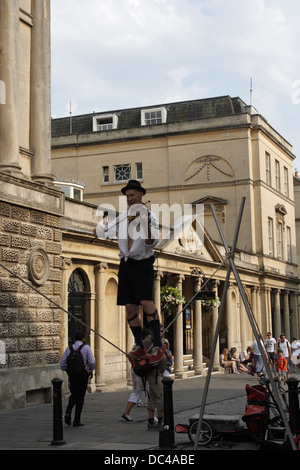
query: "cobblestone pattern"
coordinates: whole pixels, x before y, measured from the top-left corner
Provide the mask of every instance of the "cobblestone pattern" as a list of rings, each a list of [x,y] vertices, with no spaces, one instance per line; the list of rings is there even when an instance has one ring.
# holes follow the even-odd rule
[[[3,347],[0,368],[22,367],[52,364],[58,363],[60,359],[59,351],[60,345],[60,322],[61,312],[57,307],[37,292],[38,291],[55,301],[57,305],[61,305],[61,296],[62,267],[61,257],[62,243],[61,218],[56,216],[22,207],[0,202],[0,263],[29,284],[27,285],[0,266],[0,339],[2,346],[5,345],[5,360],[3,356]],[[37,286],[32,283],[28,276],[28,261],[32,250],[38,247],[46,251],[49,261],[49,272],[47,280],[41,285]],[[32,285],[36,290],[32,289]]]

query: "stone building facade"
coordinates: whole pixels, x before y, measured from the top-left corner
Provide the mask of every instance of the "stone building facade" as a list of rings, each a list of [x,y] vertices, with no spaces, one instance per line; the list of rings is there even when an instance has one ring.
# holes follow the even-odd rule
[[[51,153],[50,68],[50,0],[0,0],[0,338],[0,409],[19,407],[51,399],[51,379],[62,376],[58,360],[78,325],[74,317],[86,326],[87,337],[96,359],[96,374],[90,385],[90,391],[100,390],[109,384],[125,384],[129,378],[129,364],[124,353],[132,347],[133,338],[126,322],[124,308],[116,305],[118,259],[118,248],[115,240],[95,240],[92,233],[99,216],[98,206],[108,202],[118,208],[121,187],[130,178],[139,179],[147,189],[152,204],[204,205],[205,231],[200,241],[194,222],[183,232],[163,242],[156,250],[154,290],[155,303],[160,311],[160,289],[165,284],[175,285],[188,301],[202,286],[222,297],[226,275],[224,252],[210,209],[210,203],[214,204],[228,243],[232,242],[241,197],[246,196],[246,204],[236,258],[241,279],[259,327],[264,335],[269,328],[277,336],[283,328],[288,336],[299,333],[299,319],[294,200],[292,188],[292,146],[254,110],[237,98],[223,97],[73,117],[71,127],[69,117],[52,121],[52,149]],[[218,316],[218,307],[206,314],[200,300],[196,298],[167,330],[175,360],[175,377],[185,377],[191,367],[194,374],[203,374]],[[225,346],[243,349],[252,341],[253,336],[234,278],[226,294],[226,309],[221,328],[214,364],[217,369],[219,351]],[[171,321],[160,312],[165,326]]]
[[[177,287],[187,300],[209,280],[208,289],[215,292],[218,298],[223,296],[226,267],[222,265],[225,253],[210,206],[212,202],[228,243],[232,243],[242,197],[246,200],[235,260],[252,311],[259,329],[264,337],[270,329],[276,338],[284,330],[288,338],[299,335],[299,305],[292,162],[294,158],[291,145],[252,107],[245,104],[241,99],[226,96],[213,98],[76,116],[72,116],[72,127],[69,117],[52,120],[52,167],[59,187],[65,190],[64,184],[83,182],[83,203],[67,202],[88,211],[95,211],[92,219],[75,212],[78,225],[65,217],[63,223],[63,252],[74,265],[69,264],[69,278],[76,267],[92,286],[96,286],[96,273],[91,273],[91,264],[100,264],[101,282],[95,292],[95,317],[107,339],[116,334],[111,317],[121,326],[125,316],[116,305],[118,257],[114,241],[89,241],[97,220],[97,206],[104,206],[118,209],[122,205],[120,201],[121,189],[129,179],[138,179],[147,190],[145,200],[150,200],[149,208],[176,207],[203,205],[205,231],[204,244],[199,240],[192,224],[188,233],[167,240],[157,248],[155,266],[155,300],[160,305],[160,288],[167,283]],[[167,332],[175,357],[175,376],[182,377],[186,375],[185,356],[190,354],[194,373],[202,373],[206,359],[210,356],[212,340],[218,317],[217,307],[207,316],[201,303],[196,299],[178,318]],[[226,306],[214,362],[217,369],[219,352],[225,347],[237,347],[239,353],[252,343],[253,335],[235,279],[232,278],[226,296]],[[120,353],[98,348],[94,350],[99,364],[105,360],[108,364],[116,355],[118,365],[124,364],[120,379],[124,373],[125,363]],[[132,339],[120,328],[117,343],[130,347]],[[110,371],[103,368],[100,385],[111,380]],[[159,219],[163,227],[162,214],[158,213]],[[87,316],[92,306],[87,303]],[[164,324],[168,325],[169,319],[163,318]]]
[[[62,219],[64,208],[64,195],[53,183],[51,172],[51,144],[50,135],[51,123],[50,100],[50,0],[2,0],[0,4],[0,81],[2,88],[0,108],[0,318],[1,363],[0,368],[0,409],[14,408],[51,400],[52,378],[61,375],[59,364],[61,349],[60,331],[61,327],[61,289],[62,267],[61,253],[62,249]]]

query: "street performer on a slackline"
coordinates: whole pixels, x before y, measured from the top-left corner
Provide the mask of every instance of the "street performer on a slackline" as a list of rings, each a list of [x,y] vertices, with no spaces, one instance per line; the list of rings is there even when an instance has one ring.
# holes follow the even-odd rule
[[[97,226],[95,234],[100,238],[113,227],[118,238],[120,262],[118,277],[119,279],[117,299],[117,304],[126,306],[127,319],[135,340],[135,344],[129,355],[138,357],[146,354],[143,344],[141,332],[141,322],[139,316],[139,305],[141,305],[147,317],[148,324],[153,334],[153,346],[149,363],[157,363],[161,358],[165,349],[160,337],[160,325],[158,313],[153,300],[153,286],[154,272],[153,268],[154,258],[154,247],[158,243],[157,220],[153,213],[141,202],[146,191],[137,180],[129,180],[127,186],[123,187],[121,193],[127,197],[128,213],[119,215],[114,222],[102,227]]]

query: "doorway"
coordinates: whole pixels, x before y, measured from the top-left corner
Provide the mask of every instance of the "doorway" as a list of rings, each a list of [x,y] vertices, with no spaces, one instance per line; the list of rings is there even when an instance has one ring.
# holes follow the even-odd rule
[[[75,335],[78,331],[82,331],[86,334],[89,334],[84,325],[90,320],[87,317],[87,284],[84,273],[81,269],[77,268],[72,273],[69,279],[68,288],[68,311],[72,316],[69,315],[68,320],[68,341],[72,343],[75,339]]]

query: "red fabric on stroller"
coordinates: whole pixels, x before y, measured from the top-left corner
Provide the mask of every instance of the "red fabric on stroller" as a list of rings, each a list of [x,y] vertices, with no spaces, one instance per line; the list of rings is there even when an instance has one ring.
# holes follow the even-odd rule
[[[246,410],[242,418],[243,421],[246,422],[248,431],[254,434],[259,435],[263,434],[264,430],[264,423],[268,415],[268,410],[267,403],[268,405],[267,394],[268,392],[266,387],[259,385],[251,386],[247,384],[246,386],[247,398],[247,403]]]
[[[251,386],[248,383],[246,386],[247,400],[247,404],[267,405],[268,401],[267,396],[268,392],[267,388],[261,385],[257,385]]]
[[[262,434],[264,431],[264,423],[266,419],[268,414],[268,410],[266,406],[252,405],[247,405],[246,410],[243,416],[242,415],[242,420],[247,424],[247,428],[249,432],[256,434]]]

